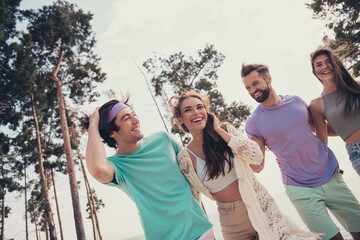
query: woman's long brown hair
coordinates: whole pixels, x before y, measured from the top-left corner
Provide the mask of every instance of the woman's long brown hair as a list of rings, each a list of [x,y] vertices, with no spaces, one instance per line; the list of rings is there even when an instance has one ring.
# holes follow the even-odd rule
[[[215,179],[221,174],[225,175],[225,164],[229,165],[229,173],[233,167],[231,161],[234,156],[231,149],[218,133],[214,130],[213,121],[213,117],[208,114],[208,119],[205,127],[203,131],[203,145],[202,147],[205,157],[208,179]],[[174,128],[181,129],[188,133],[189,131],[184,124],[181,125],[178,120],[181,116],[181,106],[184,100],[191,97],[196,98],[202,101],[204,105],[209,113],[209,99],[206,95],[193,91],[184,91],[182,94],[173,96],[169,101],[169,103],[173,113],[172,120],[172,124]],[[227,154],[230,157],[226,157]]]
[[[355,109],[355,114],[360,114],[360,85],[354,79],[345,67],[342,62],[339,56],[335,52],[325,45],[325,46],[320,47],[311,54],[311,62],[313,74],[318,78],[321,83],[322,81],[317,75],[315,69],[314,62],[316,58],[320,55],[324,54],[328,56],[334,72],[334,80],[337,88],[340,93],[341,97],[345,98],[345,107],[343,113],[347,118],[350,114],[352,109]]]

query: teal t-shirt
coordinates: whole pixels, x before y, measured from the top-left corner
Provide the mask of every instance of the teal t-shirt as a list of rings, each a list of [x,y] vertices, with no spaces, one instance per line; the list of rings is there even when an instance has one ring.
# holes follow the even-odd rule
[[[115,170],[115,179],[117,183],[106,184],[116,186],[123,190],[135,203],[139,212],[142,225],[145,233],[146,239],[153,240],[173,240],[177,239],[182,240],[194,240],[212,227],[206,218],[201,208],[192,195],[189,185],[178,166],[176,158],[177,153],[181,150],[181,146],[165,132],[158,132],[142,139],[141,144],[137,150],[130,154],[116,154],[108,158],[108,162],[114,166]]]

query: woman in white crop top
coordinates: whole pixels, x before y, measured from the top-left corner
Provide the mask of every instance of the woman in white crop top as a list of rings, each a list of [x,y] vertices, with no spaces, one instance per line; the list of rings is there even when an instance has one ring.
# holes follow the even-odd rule
[[[345,67],[340,58],[335,52],[343,51],[345,46],[341,46],[336,51],[332,50],[326,45],[320,47],[311,54],[311,62],[313,74],[316,76],[323,86],[322,96],[312,100],[309,106],[310,111],[315,128],[316,134],[321,141],[327,144],[328,134],[326,120],[332,128],[343,140],[353,167],[360,177],[360,83],[354,79]]]
[[[169,102],[173,112],[172,122],[174,127],[179,126],[185,131],[192,135],[192,140],[178,155],[178,164],[190,184],[193,195],[200,202],[200,192],[217,202],[223,236],[225,240],[248,239],[274,240],[285,239],[305,239],[310,236],[314,239],[315,234],[301,230],[286,217],[282,215],[273,199],[266,190],[257,180],[250,167],[255,166],[259,169],[263,163],[263,155],[257,143],[244,136],[230,124],[220,124],[218,118],[213,114],[209,112],[209,97],[193,91],[187,91],[178,96],[173,96]]]

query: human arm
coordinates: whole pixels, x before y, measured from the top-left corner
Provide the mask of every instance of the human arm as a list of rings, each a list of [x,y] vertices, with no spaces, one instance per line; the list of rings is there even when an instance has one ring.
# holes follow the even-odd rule
[[[323,143],[327,145],[328,139],[328,132],[327,125],[324,114],[324,110],[323,103],[321,98],[319,98],[312,101],[309,106],[309,110],[311,115],[311,117],[315,130],[315,132],[317,136]]]
[[[265,157],[265,146],[264,141],[256,139],[257,138],[251,138],[252,141],[256,142],[259,146],[261,150],[263,157],[263,159],[260,165],[251,164],[249,165],[254,172],[259,173],[264,169]]]
[[[202,208],[204,213],[205,213],[206,217],[209,218],[208,216],[202,200],[201,199],[201,195],[199,191],[189,183],[190,185],[191,190],[192,194],[193,195],[195,199]]]
[[[86,159],[87,167],[91,175],[97,180],[102,183],[107,183],[111,182],[113,178],[115,173],[115,169],[112,165],[108,163],[103,142],[102,142],[98,127],[100,118],[99,115],[99,108],[96,109],[90,116],[88,132],[88,140],[86,150]]]
[[[327,135],[330,136],[339,136],[328,122],[326,122],[327,128]]]
[[[327,136],[332,136],[330,137],[339,136],[329,123],[326,121],[327,132]],[[316,133],[316,130],[314,124],[312,120],[310,120],[309,123],[310,127],[312,131],[312,132]]]
[[[247,162],[251,165],[261,165],[263,162],[263,154],[258,144],[246,137],[238,131],[235,127],[228,123],[227,131],[221,128],[219,122],[218,118],[212,114],[214,119],[214,129],[224,140],[233,151],[234,154],[238,155]]]
[[[202,208],[204,213],[205,213],[205,214],[208,219],[208,216],[204,206],[203,201],[202,201],[200,192],[194,187],[189,183],[190,185],[191,191],[193,196],[198,203]]]

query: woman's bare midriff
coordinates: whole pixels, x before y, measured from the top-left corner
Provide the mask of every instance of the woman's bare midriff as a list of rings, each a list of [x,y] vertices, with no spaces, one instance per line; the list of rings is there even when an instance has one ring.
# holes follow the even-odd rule
[[[213,195],[217,201],[222,202],[231,202],[236,201],[241,199],[241,195],[239,191],[238,185],[238,181],[237,180],[235,181],[222,190],[213,194]]]

